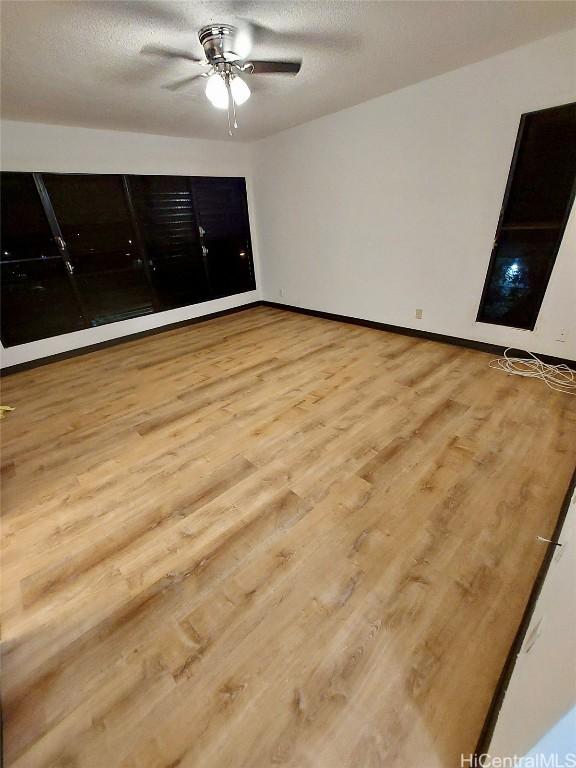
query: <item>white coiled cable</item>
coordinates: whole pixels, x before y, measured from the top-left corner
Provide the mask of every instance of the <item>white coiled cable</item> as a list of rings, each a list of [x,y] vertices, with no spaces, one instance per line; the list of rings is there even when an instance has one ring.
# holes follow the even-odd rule
[[[489,367],[504,371],[509,375],[515,375],[524,377],[540,379],[544,381],[548,387],[556,391],[563,392],[567,394],[576,395],[576,373],[567,364],[553,365],[545,363],[529,351],[530,358],[513,357],[508,354],[513,348],[506,348],[503,357],[490,360]]]

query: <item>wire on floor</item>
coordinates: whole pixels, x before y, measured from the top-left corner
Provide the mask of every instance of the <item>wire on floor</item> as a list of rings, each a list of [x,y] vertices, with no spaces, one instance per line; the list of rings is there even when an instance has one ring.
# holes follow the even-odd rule
[[[514,375],[531,378],[541,379],[553,390],[576,396],[576,373],[566,364],[553,365],[545,363],[532,353],[528,352],[529,358],[514,357],[510,356],[511,348],[506,348],[503,357],[490,360],[489,367],[504,371],[509,375]]]

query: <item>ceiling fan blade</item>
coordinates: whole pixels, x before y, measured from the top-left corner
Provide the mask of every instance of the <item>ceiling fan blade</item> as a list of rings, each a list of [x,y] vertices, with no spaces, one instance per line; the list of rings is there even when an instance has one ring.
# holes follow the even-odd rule
[[[283,45],[287,51],[291,47],[297,50],[303,47],[316,50],[320,48],[336,48],[346,51],[359,46],[360,41],[357,35],[344,31],[329,33],[325,30],[299,30],[277,32],[273,28],[245,19],[239,19],[239,23],[243,24],[248,30],[255,46],[264,46],[273,49],[274,46]],[[249,59],[249,55],[242,54],[242,58]],[[238,0],[235,0],[234,7],[238,6]]]
[[[176,49],[164,48],[152,45],[144,45],[140,52],[144,54],[160,56],[165,58],[182,59],[198,63],[202,63],[204,60],[193,55],[186,51]]]
[[[301,68],[301,61],[261,61],[257,60],[247,62],[245,66],[245,70],[247,74],[280,74],[297,75]]]
[[[162,87],[166,89],[171,91],[175,91],[185,87],[189,85],[193,82],[199,79],[207,77],[207,73],[201,73],[190,77],[185,78],[163,86]]]
[[[250,57],[255,39],[254,28],[253,24],[245,20],[239,20],[234,45],[234,51],[241,60],[246,60]]]

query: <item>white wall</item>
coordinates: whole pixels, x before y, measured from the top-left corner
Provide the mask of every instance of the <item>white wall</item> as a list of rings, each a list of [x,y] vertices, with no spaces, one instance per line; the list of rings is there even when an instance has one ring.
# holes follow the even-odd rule
[[[241,176],[246,177],[249,210],[257,285],[257,290],[211,301],[101,326],[1,350],[2,366],[8,366],[191,318],[249,303],[260,298],[260,269],[258,257],[256,216],[253,203],[251,152],[247,144],[231,143],[59,126],[3,121],[0,126],[1,169],[8,171],[114,173]]]
[[[572,500],[559,540],[562,546],[557,549],[545,581],[507,690],[488,752],[492,756],[502,757],[527,754],[570,711],[569,722],[572,726],[572,753],[574,749],[576,729],[576,662],[574,655],[576,644],[576,494]],[[549,738],[543,740],[536,750],[561,751]]]
[[[575,33],[557,35],[325,117],[255,143],[254,151],[260,250],[263,256],[263,290],[267,299],[315,309],[576,359],[576,212],[570,220],[534,333],[475,323],[521,113],[576,100]],[[567,342],[556,341],[564,328],[569,330]],[[423,321],[415,320],[415,308],[423,308]]]

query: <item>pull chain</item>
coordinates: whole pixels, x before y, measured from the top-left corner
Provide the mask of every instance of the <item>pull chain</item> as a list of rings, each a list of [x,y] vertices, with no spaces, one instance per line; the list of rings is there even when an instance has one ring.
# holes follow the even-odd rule
[[[228,133],[231,137],[233,134],[233,129],[237,128],[236,112],[235,108],[235,104],[232,93],[230,83],[230,76],[227,71],[225,74],[225,82],[228,93]]]

